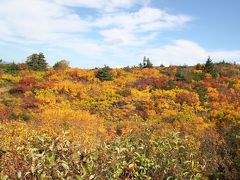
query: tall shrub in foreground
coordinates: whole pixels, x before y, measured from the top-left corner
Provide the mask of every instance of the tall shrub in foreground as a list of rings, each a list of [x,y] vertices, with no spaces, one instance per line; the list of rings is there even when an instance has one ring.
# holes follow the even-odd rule
[[[205,179],[204,159],[201,158],[198,145],[191,138],[185,137],[179,137],[179,134],[172,134],[155,140],[145,139],[139,139],[119,140],[109,143],[105,143],[92,150],[86,149],[66,139],[62,136],[57,137],[53,137],[46,135],[35,136],[29,137],[27,141],[13,150],[9,150],[0,146],[0,178],[19,179],[95,179],[182,179]]]

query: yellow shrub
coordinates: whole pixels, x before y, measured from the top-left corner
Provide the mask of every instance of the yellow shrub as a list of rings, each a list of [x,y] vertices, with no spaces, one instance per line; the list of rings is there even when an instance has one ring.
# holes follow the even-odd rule
[[[104,129],[103,122],[96,117],[90,114],[86,111],[84,111],[68,109],[60,107],[56,107],[53,109],[49,108],[42,112],[39,118],[38,117],[40,125],[40,126],[43,131],[46,131],[53,134],[58,133],[60,133],[64,131],[69,133],[68,135],[71,140],[74,140],[91,146],[92,144],[96,145],[100,140],[103,136],[105,131]]]
[[[16,82],[20,82],[21,78],[20,76],[16,76],[9,74],[3,74],[1,77],[2,80],[10,81],[16,83]]]

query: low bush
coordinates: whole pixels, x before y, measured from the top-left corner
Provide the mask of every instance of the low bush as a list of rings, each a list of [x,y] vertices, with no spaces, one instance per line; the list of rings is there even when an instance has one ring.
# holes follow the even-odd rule
[[[55,137],[51,137],[45,134],[35,137],[29,137],[27,142],[13,150],[7,150],[1,147],[1,152],[0,165],[0,174],[1,178],[10,179],[61,179],[118,179],[178,179],[199,179],[204,178],[204,159],[200,158],[199,153],[198,146],[191,138],[185,137],[181,137],[176,133],[156,140],[142,139],[136,140],[132,139],[126,140],[117,140],[108,144],[103,144],[93,150],[85,150],[79,145],[67,140],[63,136]]]

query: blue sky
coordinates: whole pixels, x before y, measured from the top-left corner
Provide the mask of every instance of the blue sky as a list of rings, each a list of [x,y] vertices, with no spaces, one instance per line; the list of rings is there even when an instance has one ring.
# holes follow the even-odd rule
[[[66,59],[70,61],[71,66],[85,68],[100,67],[106,64],[113,67],[120,67],[130,65],[136,65],[142,60],[143,56],[148,56],[154,65],[189,64],[204,63],[208,55],[216,61],[220,60],[235,61],[240,64],[240,21],[239,0],[203,0],[199,1],[193,0],[20,0],[0,0],[0,59],[7,61],[24,62],[27,56],[37,52],[43,52],[50,65],[61,59]]]

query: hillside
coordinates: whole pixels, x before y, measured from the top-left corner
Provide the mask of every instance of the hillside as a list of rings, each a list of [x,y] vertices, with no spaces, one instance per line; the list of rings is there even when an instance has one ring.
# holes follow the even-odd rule
[[[213,64],[210,60],[206,63],[193,66],[184,66],[154,67],[150,66],[115,68],[104,67],[86,70],[57,65],[53,68],[41,69],[31,69],[32,64],[1,64],[0,77],[0,178],[5,179],[32,179],[36,178],[45,179],[103,179],[232,179],[238,179],[240,170],[240,65],[223,62]]]

